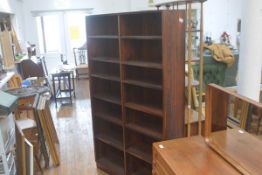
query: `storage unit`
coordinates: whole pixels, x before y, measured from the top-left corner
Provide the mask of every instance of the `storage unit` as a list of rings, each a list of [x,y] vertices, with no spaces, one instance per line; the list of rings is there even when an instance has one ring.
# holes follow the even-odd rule
[[[95,151],[97,166],[103,170],[111,174],[118,175],[127,174],[125,175],[138,174],[144,175],[151,174],[152,162],[152,143],[158,141],[180,137],[184,137],[184,96],[185,74],[184,70],[185,60],[185,11],[151,11],[88,16],[86,20],[88,53],[90,70],[90,86],[94,136]]]

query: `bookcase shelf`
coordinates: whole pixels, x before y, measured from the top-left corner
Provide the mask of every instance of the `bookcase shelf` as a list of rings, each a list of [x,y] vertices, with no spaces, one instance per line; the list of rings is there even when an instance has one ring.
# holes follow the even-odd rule
[[[152,174],[152,143],[158,141],[180,137],[184,136],[184,98],[185,74],[184,70],[185,60],[185,44],[184,40],[185,36],[184,23],[179,23],[179,18],[186,18],[183,9],[178,12],[174,11],[153,11],[124,13],[88,16],[86,21],[87,27],[87,40],[90,75],[90,91],[94,132],[95,151],[97,166],[108,173],[114,175],[147,175]]]
[[[148,163],[131,155],[128,154],[126,157],[127,157],[127,175],[148,175],[152,174],[152,168],[151,164]]]
[[[100,118],[107,121],[117,125],[122,126],[122,122],[118,117],[112,116],[107,113],[100,112],[96,112],[94,115],[96,116],[94,117]]]
[[[162,36],[121,36],[121,39],[130,39],[145,40],[161,40],[162,38]]]
[[[98,99],[113,103],[117,104],[121,104],[120,95],[120,83],[118,82],[111,81],[100,79],[93,79],[92,81],[94,86],[96,87],[93,91],[93,97]]]
[[[96,137],[96,139],[100,140],[100,141],[113,147],[123,151],[123,143],[120,141],[116,139],[112,136],[109,134],[106,135],[102,134],[98,134],[94,137]]]
[[[91,62],[91,66],[93,66],[90,71],[90,74],[103,75],[118,77],[119,79],[120,75],[120,69],[118,64],[109,63],[99,62]]]
[[[109,102],[114,104],[118,104],[121,105],[120,99],[118,97],[107,95],[109,94],[95,94],[97,95],[93,95],[93,99],[94,98],[105,101],[105,102]]]
[[[100,73],[96,74],[95,73],[91,74],[91,77],[100,78],[101,79],[115,81],[120,82],[120,78],[116,76],[113,76],[105,74],[98,74]]]
[[[120,63],[119,58],[107,57],[93,57],[95,58],[90,58],[91,61],[103,62],[108,63],[114,63],[119,64]]]
[[[124,80],[123,82],[127,84],[139,86],[147,88],[149,88],[161,90],[162,89],[162,85],[160,85],[152,83],[146,82],[135,80]]]
[[[163,117],[163,113],[161,109],[157,108],[156,107],[143,104],[136,103],[132,102],[127,102],[126,104],[125,102],[125,107],[136,110],[150,114],[155,115],[159,117]]]
[[[101,15],[99,16],[91,16],[86,19],[86,28],[88,35],[88,37],[100,35],[104,36],[106,35],[111,36],[109,35],[117,36],[118,34],[118,17],[114,15],[109,16],[105,16]]]
[[[93,108],[92,110],[94,118],[100,118],[109,122],[113,123],[117,125],[122,126],[122,120],[121,107],[119,104],[115,104],[110,102],[105,102],[107,101],[96,99],[94,99],[92,100]]]
[[[129,66],[125,66],[125,70],[124,83],[128,84],[135,85],[147,88],[151,88],[155,89],[162,90],[162,72],[163,71],[150,68],[145,68]]]
[[[92,36],[88,36],[88,39],[118,39],[118,36],[116,35],[96,35]]]
[[[162,20],[162,16],[160,12],[147,12],[149,13],[139,14],[133,14],[121,15],[120,18],[120,32],[121,36],[156,36],[154,35],[161,36],[162,34],[162,24],[161,26]]]
[[[122,64],[127,65],[141,67],[147,68],[162,69],[162,64],[160,63],[151,62],[147,61],[143,61],[135,60],[137,61],[132,61],[128,60],[130,61],[123,61]]]
[[[130,129],[148,136],[153,138],[157,140],[159,140],[163,139],[162,130],[163,132],[163,123],[162,118],[160,118],[157,116],[152,115],[134,110],[130,109],[126,109],[126,128]]]
[[[102,38],[99,39],[95,38],[88,38],[87,42],[89,43],[93,43],[90,45],[88,45],[89,51],[88,50],[88,55],[90,59],[101,58],[119,58],[119,43],[118,45],[119,40],[118,39],[106,38],[108,39]]]
[[[124,155],[123,151],[121,151],[111,146],[100,141],[95,139],[96,149],[96,161],[98,168],[99,168],[111,174],[119,175],[123,175],[125,171],[124,164]]]
[[[94,121],[95,138],[106,144],[123,151],[123,130],[121,126],[118,126],[112,123],[110,123],[106,121],[99,118],[96,118]]]
[[[138,40],[124,39],[126,40],[121,40],[121,54],[123,61],[132,64],[132,63],[137,65],[136,66],[142,65],[145,66],[148,64],[154,65],[158,65],[158,66],[162,64],[162,40]]]
[[[126,145],[126,149],[127,153],[136,157],[150,164],[152,163],[152,143],[158,141],[156,140],[151,138],[131,130],[126,130],[126,138],[127,136]]]

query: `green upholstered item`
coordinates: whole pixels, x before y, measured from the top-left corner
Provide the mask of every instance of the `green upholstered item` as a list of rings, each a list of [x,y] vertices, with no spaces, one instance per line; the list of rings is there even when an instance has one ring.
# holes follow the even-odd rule
[[[236,79],[238,63],[238,57],[239,57],[237,53],[234,54],[235,60],[234,64],[229,67],[228,68],[227,64],[219,62],[213,59],[211,54],[207,51],[205,51],[204,59],[203,74],[203,92],[205,92],[206,86],[206,85],[210,83],[214,83],[221,86],[235,86],[236,84]],[[199,78],[199,65],[197,62],[193,67],[194,78],[198,80]]]

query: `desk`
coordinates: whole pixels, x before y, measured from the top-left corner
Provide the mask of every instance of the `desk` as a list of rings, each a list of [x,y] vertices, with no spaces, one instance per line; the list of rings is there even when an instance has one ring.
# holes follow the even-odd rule
[[[203,175],[201,174],[210,175],[218,175],[222,174],[231,175],[240,175],[240,173],[209,147],[205,142],[204,138],[200,136],[195,136],[197,137],[185,138],[155,143],[154,142],[153,149],[153,175]],[[234,129],[222,131],[212,133],[211,137],[216,140],[216,144],[228,155],[234,159],[252,174],[261,174],[262,169],[261,164],[262,166],[262,141],[255,137],[247,133]]]
[[[52,76],[52,80],[54,96],[56,106],[57,108],[57,101],[60,100],[68,99],[70,100],[70,104],[72,104],[72,94],[73,92],[75,98],[75,86],[74,75],[74,71],[72,70],[62,70],[51,74]],[[56,85],[58,82],[58,86]]]

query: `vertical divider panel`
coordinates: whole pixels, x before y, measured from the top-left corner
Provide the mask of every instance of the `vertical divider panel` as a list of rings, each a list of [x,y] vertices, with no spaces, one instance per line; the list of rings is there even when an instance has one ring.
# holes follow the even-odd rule
[[[163,90],[163,120],[164,138],[167,139],[179,138],[184,136],[184,127],[185,123],[184,118],[184,106],[185,92],[184,94],[185,76],[184,78],[185,72],[184,68],[185,62],[185,32],[184,17],[183,12],[173,11],[164,11],[162,18],[162,28],[163,32],[162,36],[163,54]]]
[[[93,95],[93,91],[91,74],[93,70],[93,69],[92,65],[91,67],[89,66],[88,76],[90,77],[89,85],[90,97],[91,101],[90,99],[91,109],[92,109],[91,112],[92,118],[93,140],[95,160],[97,160],[97,156],[96,151],[97,151],[95,141],[94,135],[95,131],[94,125],[95,125],[93,117],[94,115],[94,110],[93,112],[94,107],[94,103],[92,99]],[[89,25],[88,18],[86,18],[86,27],[87,31],[85,32],[87,32],[86,39],[87,43],[89,43],[88,34],[89,30],[88,32],[88,25],[87,27],[88,23]],[[88,65],[91,65],[91,62],[90,58],[92,58],[92,53],[91,55],[89,51],[88,54]],[[89,50],[88,44],[86,44],[87,50]]]
[[[127,165],[126,150],[126,146],[125,127],[126,119],[125,102],[125,95],[124,82],[125,72],[124,67],[122,63],[123,60],[122,55],[121,35],[121,15],[118,15],[118,28],[119,46],[119,53],[120,73],[120,77],[121,95],[121,102],[122,114],[122,118],[123,136],[123,141],[124,159],[124,166],[125,174],[127,174]]]

